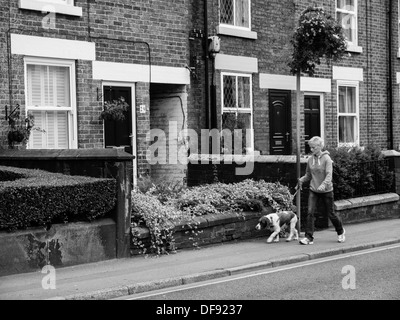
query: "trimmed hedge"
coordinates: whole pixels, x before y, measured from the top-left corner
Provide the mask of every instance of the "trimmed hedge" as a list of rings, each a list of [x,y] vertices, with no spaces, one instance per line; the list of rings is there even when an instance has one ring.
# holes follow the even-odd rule
[[[36,226],[46,226],[55,223],[84,220],[90,221],[105,215],[113,209],[116,201],[116,181],[112,179],[103,179],[80,176],[71,176],[39,170],[24,169],[11,167],[0,166],[0,229],[13,230]]]

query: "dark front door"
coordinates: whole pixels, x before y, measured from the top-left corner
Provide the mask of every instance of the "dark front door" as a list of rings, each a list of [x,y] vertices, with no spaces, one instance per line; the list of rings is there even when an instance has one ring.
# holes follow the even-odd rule
[[[125,113],[125,119],[117,121],[106,120],[104,121],[105,135],[105,147],[125,147],[125,151],[132,154],[132,141],[131,137],[132,133],[132,91],[131,87],[125,87],[103,86],[104,97],[104,101],[108,101],[117,100],[121,97],[123,97],[129,106],[128,110]]]
[[[308,142],[312,137],[321,135],[321,123],[320,119],[321,115],[320,104],[320,96],[306,95],[304,99],[305,125],[305,150],[306,154],[310,154],[310,150]]]
[[[269,93],[270,127],[270,155],[291,155],[291,91],[274,90],[270,90]]]

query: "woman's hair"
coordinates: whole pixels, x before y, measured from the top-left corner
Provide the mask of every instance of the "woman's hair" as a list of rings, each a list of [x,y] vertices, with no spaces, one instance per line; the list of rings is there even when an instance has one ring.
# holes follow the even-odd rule
[[[316,145],[319,145],[321,148],[324,147],[324,141],[321,137],[317,136],[315,136],[311,138],[308,143],[310,143],[308,144],[312,143]]]

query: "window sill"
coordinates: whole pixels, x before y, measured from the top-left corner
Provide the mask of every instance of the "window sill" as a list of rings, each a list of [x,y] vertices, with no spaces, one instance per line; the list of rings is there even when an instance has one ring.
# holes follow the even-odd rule
[[[363,48],[357,45],[354,45],[348,44],[347,49],[348,52],[358,53],[362,53],[363,52]]]
[[[257,38],[257,33],[252,31],[239,29],[237,28],[233,28],[221,25],[220,24],[217,28],[217,34],[225,35],[243,38],[251,39],[256,40]]]
[[[45,12],[51,12],[80,17],[82,17],[82,8],[70,5],[65,5],[46,1],[32,0],[19,0],[18,4],[20,9],[24,9]]]

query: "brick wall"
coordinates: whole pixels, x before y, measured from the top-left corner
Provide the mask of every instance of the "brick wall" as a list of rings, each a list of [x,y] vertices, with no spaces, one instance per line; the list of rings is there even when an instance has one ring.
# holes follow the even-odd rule
[[[10,73],[12,74],[11,91],[9,90],[7,48],[7,30],[11,27],[13,33],[34,36],[96,42],[96,60],[101,61],[148,65],[151,61],[152,66],[183,67],[189,63],[188,36],[191,23],[189,12],[192,3],[187,0],[167,2],[161,0],[136,3],[119,0],[114,2],[77,0],[74,5],[82,8],[82,18],[55,13],[55,28],[43,28],[42,22],[48,13],[19,9],[17,1],[0,0],[1,19],[0,64],[1,69],[0,98],[0,120],[5,117],[4,107],[6,104],[21,105],[22,115],[25,111],[25,93],[23,56],[13,55]],[[92,61],[76,60],[76,86],[78,125],[78,148],[104,148],[104,127],[99,115],[102,110],[101,99],[101,81],[92,79]],[[138,82],[136,86],[137,126],[138,174],[150,173],[150,169],[145,156],[148,145],[145,138],[150,126],[150,114],[140,114],[139,107],[142,103],[150,109],[150,87],[148,83]],[[6,121],[1,121],[0,144],[3,148],[7,148],[6,136],[8,128]],[[148,46],[151,52],[149,57]]]
[[[362,53],[352,53],[334,66],[363,68],[364,81],[360,83],[360,145],[375,144],[383,148],[388,147],[389,124],[388,113],[389,108],[388,85],[388,56],[387,35],[388,18],[387,14],[389,2],[384,2],[376,0],[366,2],[359,1],[358,19],[359,33],[359,46],[363,49]],[[221,54],[258,58],[259,73],[290,75],[288,65],[292,50],[290,40],[291,35],[301,12],[309,5],[323,6],[328,13],[335,15],[335,1],[320,1],[293,0],[283,1],[269,1],[267,6],[262,0],[252,0],[252,31],[257,32],[258,39],[254,40],[228,36],[220,34],[221,42]],[[269,154],[269,139],[268,90],[259,88],[259,74],[253,74],[253,97],[255,140],[255,149],[264,154]],[[325,122],[326,143],[336,145],[338,140],[337,123],[337,81],[333,79],[331,93],[324,93]],[[216,3],[209,1],[209,35],[215,35],[218,24],[218,8]],[[332,79],[332,66],[324,62],[318,68],[315,77]],[[293,91],[292,100],[292,140],[296,141],[296,122],[295,95]],[[221,102],[220,73],[217,71],[217,105],[218,115],[221,115]],[[398,15],[397,4],[394,4],[394,31],[393,38],[397,44],[398,34],[396,23]],[[394,89],[395,106],[399,104],[399,89],[397,84]],[[399,129],[394,125],[395,147],[399,144]],[[201,28],[202,22],[200,13],[194,21],[194,26]],[[399,109],[395,107],[394,114],[394,121],[399,119]],[[394,58],[395,66],[398,70],[399,60]],[[394,44],[392,49],[396,54],[398,45]],[[301,112],[301,123],[305,122],[303,112]],[[195,108],[195,113],[199,112],[198,102]],[[200,122],[193,121],[189,123],[195,125]],[[301,135],[305,134],[302,124]],[[295,152],[295,143],[291,152]],[[200,12],[201,8],[195,7]]]
[[[212,63],[204,54],[205,37],[191,37],[193,29],[204,31],[204,2],[184,0],[170,2],[149,0],[129,3],[121,0],[110,2],[76,0],[76,5],[82,7],[83,17],[73,17],[59,14],[55,16],[56,29],[43,29],[42,20],[47,15],[41,12],[18,9],[17,1],[0,0],[0,40],[0,67],[0,119],[4,118],[4,105],[9,104],[20,104],[23,112],[25,105],[23,67],[23,57],[14,54],[11,65],[12,83],[8,81],[9,65],[7,57],[7,30],[11,27],[15,33],[75,40],[91,41],[96,43],[96,60],[101,61],[144,64],[148,65],[150,57],[153,66],[192,67],[191,84],[182,91],[187,93],[187,127],[198,132],[206,127],[205,64],[208,63],[211,74]],[[221,35],[221,54],[258,58],[258,73],[253,74],[253,92],[255,148],[263,154],[269,154],[269,121],[268,90],[260,88],[259,73],[289,75],[288,63],[292,52],[290,38],[301,11],[309,5],[322,5],[329,13],[334,14],[335,2],[326,0],[313,1],[307,0],[270,0],[267,6],[263,0],[252,0],[252,31],[257,32],[258,40]],[[387,19],[388,3],[380,0],[367,1],[359,1],[359,44],[363,49],[363,53],[353,53],[335,66],[364,68],[364,81],[360,83],[360,144],[373,143],[385,148],[388,143],[388,74]],[[92,62],[79,60],[76,63],[77,84],[78,148],[100,148],[104,146],[103,125],[98,116],[102,108],[97,92],[101,87],[101,81],[92,79]],[[143,104],[150,108],[151,100],[148,83],[136,83],[138,175],[152,172],[146,160],[146,153],[149,143],[145,140],[152,121],[149,114],[140,114],[138,107]],[[332,92],[324,94],[326,142],[334,145],[337,140],[337,82],[332,80]],[[398,6],[393,0],[393,42],[394,124],[400,121],[400,89],[396,81],[396,72],[400,72],[400,61],[397,57],[398,41]],[[218,24],[218,1],[208,0],[209,35],[215,35]],[[332,78],[332,65],[323,64],[317,68],[316,78]],[[292,91],[292,140],[296,141],[296,94]],[[216,72],[217,94],[217,114],[221,115],[221,99],[220,72]],[[1,121],[0,145],[6,147],[5,137],[7,129],[6,121]],[[400,144],[400,127],[394,125],[395,148]],[[147,43],[152,50],[149,58]],[[301,124],[305,120],[301,111]],[[302,124],[301,135],[305,131]],[[295,153],[295,142],[292,152]]]

